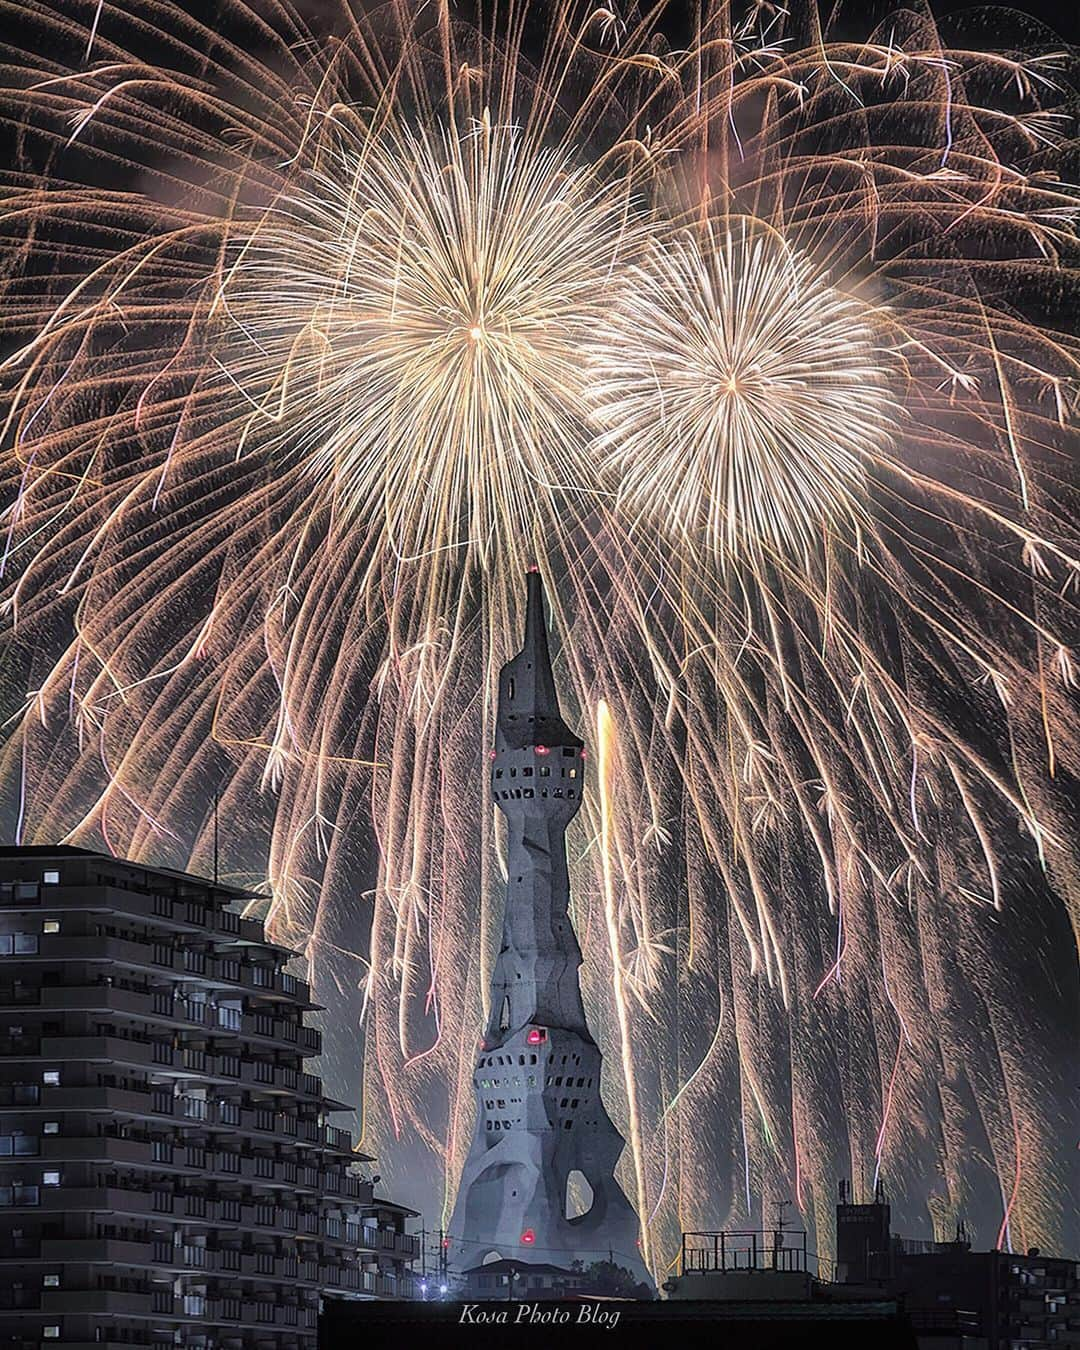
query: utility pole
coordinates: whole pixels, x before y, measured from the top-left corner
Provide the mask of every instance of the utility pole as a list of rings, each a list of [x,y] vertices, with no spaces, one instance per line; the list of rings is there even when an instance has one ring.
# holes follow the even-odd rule
[[[790,1199],[779,1202],[778,1210],[777,1227],[774,1233],[773,1260],[773,1270],[782,1267],[783,1257],[783,1238],[785,1230],[786,1210],[791,1204]]]
[[[213,880],[215,884],[219,884],[219,791],[215,790],[213,801]]]

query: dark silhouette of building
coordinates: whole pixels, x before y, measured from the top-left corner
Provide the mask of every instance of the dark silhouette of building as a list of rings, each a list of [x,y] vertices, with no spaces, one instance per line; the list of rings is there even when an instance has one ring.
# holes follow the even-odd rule
[[[892,1271],[891,1211],[880,1183],[876,1186],[873,1203],[856,1204],[851,1201],[849,1183],[842,1179],[839,1185],[839,1199],[836,1209],[836,1277],[839,1282],[853,1284],[870,1283],[888,1281]]]
[[[137,865],[77,848],[0,848],[0,1344],[16,1347],[42,1344],[216,1347],[220,1350],[297,1350],[315,1345],[319,1294],[412,1296],[411,1263],[418,1241],[403,1230],[411,1211],[374,1197],[372,1181],[354,1168],[371,1160],[352,1151],[350,1136],[327,1121],[338,1108],[303,1061],[320,1053],[320,1034],[303,1020],[312,1006],[307,985],[284,970],[291,952],[266,940],[260,923],[241,917],[232,906],[253,898],[244,892],[188,875]]]
[[[1023,1255],[994,1250],[974,1252],[961,1223],[952,1242],[909,1240],[890,1233],[890,1210],[879,1185],[873,1204],[851,1205],[847,1183],[841,1182],[837,1212],[837,1280],[848,1288],[879,1289],[899,1299],[917,1335],[920,1350],[1063,1350],[1080,1346],[1080,1268],[1074,1260],[1043,1256],[1036,1248]]]
[[[966,1241],[936,1244],[895,1240],[894,1270],[889,1287],[902,1300],[919,1340],[920,1350],[1063,1350],[1080,1346],[1080,1291],[1077,1261],[1043,1256],[1035,1249],[1023,1255],[997,1251],[972,1251]]]
[[[502,942],[492,976],[491,1016],[480,1043],[474,1079],[478,1107],[475,1134],[463,1172],[451,1229],[451,1264],[463,1270],[491,1258],[513,1259],[522,1255],[567,1267],[576,1260],[586,1267],[603,1255],[631,1271],[636,1280],[652,1285],[638,1249],[639,1221],[613,1175],[624,1144],[601,1100],[601,1054],[587,1027],[579,985],[580,949],[568,914],[569,894],[565,831],[581,805],[585,771],[584,743],[565,723],[560,710],[549,653],[540,575],[529,572],[524,645],[500,673],[496,741],[490,764],[492,796],[507,821],[507,885]]]

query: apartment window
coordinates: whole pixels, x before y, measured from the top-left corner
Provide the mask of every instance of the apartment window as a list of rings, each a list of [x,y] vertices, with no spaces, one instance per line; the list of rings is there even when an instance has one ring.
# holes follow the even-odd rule
[[[48,1324],[43,1327],[42,1334],[44,1339],[49,1339],[58,1340],[60,1336],[60,1326],[57,1324]]]
[[[61,1080],[60,1071],[51,1070],[42,1072],[42,1081],[44,1085],[53,1086],[59,1086]]]
[[[58,885],[60,882],[60,874],[58,870],[45,870],[42,877],[43,884],[50,885]]]
[[[61,1286],[61,1276],[58,1274],[44,1274],[42,1283],[44,1288],[56,1288]]]
[[[53,934],[61,932],[61,926],[60,921],[45,921],[43,924],[43,933],[48,934]]]
[[[16,948],[15,944],[17,938],[21,941],[25,935],[19,934],[20,935],[8,934],[0,934],[0,955],[12,955]]]
[[[59,1186],[61,1183],[61,1172],[57,1170],[49,1170],[42,1173],[42,1186]]]
[[[38,938],[38,934],[28,934],[18,933],[14,935],[14,950],[15,954],[37,954],[39,947]]]
[[[9,1156],[35,1156],[39,1151],[39,1141],[37,1136],[27,1134],[22,1131],[16,1131],[12,1134],[0,1135],[0,1157]]]
[[[43,1125],[43,1133],[47,1135],[56,1135],[60,1133],[59,1122],[55,1121],[46,1121]]]

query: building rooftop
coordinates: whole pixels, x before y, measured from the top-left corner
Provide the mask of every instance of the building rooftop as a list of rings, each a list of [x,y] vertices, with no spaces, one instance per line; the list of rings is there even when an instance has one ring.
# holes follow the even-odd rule
[[[52,845],[0,846],[0,860],[30,858],[98,858],[118,867],[139,871],[151,872],[171,877],[179,881],[194,882],[237,899],[252,900],[266,900],[265,895],[195,874],[146,862],[134,861],[93,850],[74,846],[58,844]]]
[[[509,1273],[522,1274],[552,1274],[571,1276],[581,1274],[567,1268],[547,1263],[528,1262],[520,1260],[500,1259],[468,1268],[463,1272],[466,1276],[474,1273],[495,1274],[505,1274]]]

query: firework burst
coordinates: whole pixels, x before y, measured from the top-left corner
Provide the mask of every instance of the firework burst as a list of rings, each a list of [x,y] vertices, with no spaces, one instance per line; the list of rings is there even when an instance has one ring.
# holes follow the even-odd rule
[[[887,444],[900,410],[889,390],[890,361],[867,310],[833,289],[809,259],[795,255],[785,241],[764,232],[754,239],[743,222],[728,222],[724,236],[706,224],[701,241],[686,231],[653,246],[648,263],[634,270],[626,289],[628,304],[612,318],[602,340],[591,344],[596,374],[590,390],[603,431],[598,447],[610,455],[608,471],[622,493],[621,507],[633,516],[675,520],[692,548],[704,537],[720,563],[764,550],[811,557],[830,530],[855,530],[868,519],[863,503],[867,467]]]

